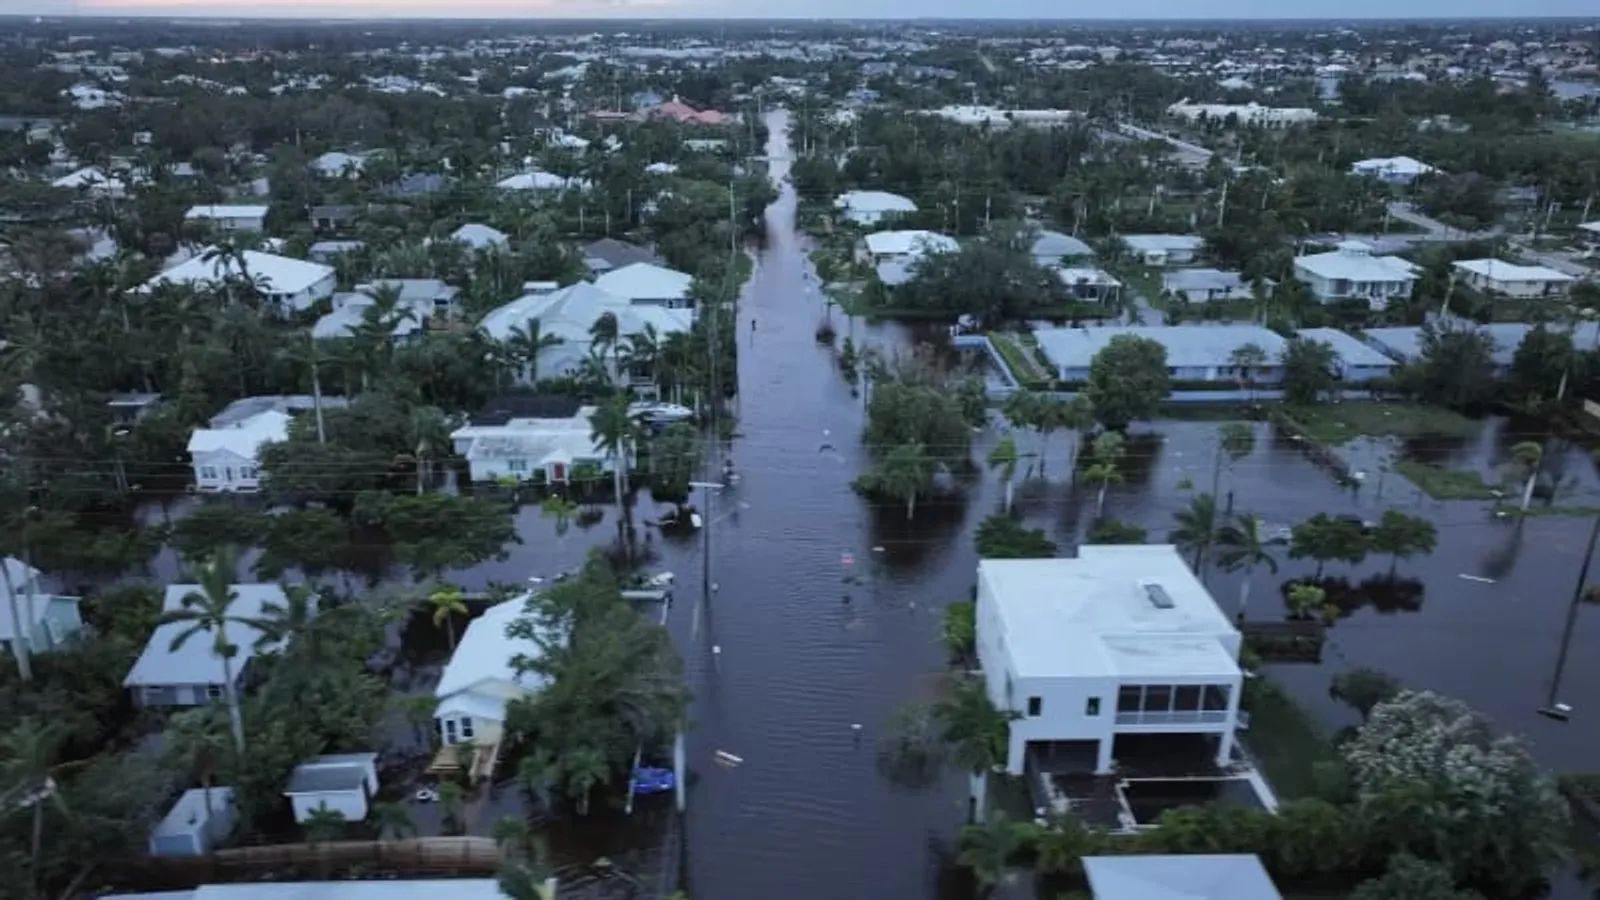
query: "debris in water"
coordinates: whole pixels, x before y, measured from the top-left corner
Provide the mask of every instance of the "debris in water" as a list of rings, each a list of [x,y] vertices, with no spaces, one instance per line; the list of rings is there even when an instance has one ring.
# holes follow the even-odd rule
[[[743,758],[725,751],[717,750],[714,755],[715,761],[719,764],[727,768],[733,768],[743,763]]]

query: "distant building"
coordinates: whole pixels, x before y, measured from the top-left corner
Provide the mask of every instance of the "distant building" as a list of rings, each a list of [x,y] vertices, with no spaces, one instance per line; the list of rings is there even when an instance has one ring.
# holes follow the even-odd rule
[[[1232,362],[1234,352],[1251,344],[1264,352],[1267,362],[1250,370],[1249,379],[1254,382],[1275,382],[1281,378],[1281,354],[1287,342],[1274,331],[1255,325],[1181,325],[1177,326],[1109,326],[1037,329],[1034,333],[1040,350],[1055,370],[1058,379],[1068,384],[1087,381],[1092,359],[1116,337],[1126,335],[1154,340],[1166,349],[1169,376],[1176,381],[1205,382],[1237,381],[1246,376]]]
[[[1156,268],[1188,265],[1196,260],[1204,245],[1204,238],[1194,235],[1150,234],[1123,235],[1120,240],[1125,249],[1143,265]]]
[[[1168,115],[1193,123],[1203,121],[1265,127],[1287,127],[1311,123],[1318,119],[1317,112],[1308,108],[1279,108],[1263,106],[1252,102],[1244,105],[1192,103],[1185,99],[1168,107]]]
[[[870,227],[880,225],[887,219],[916,212],[919,207],[910,199],[893,193],[878,191],[851,191],[840,195],[834,200],[834,206],[841,218],[855,225]]]
[[[1452,269],[1462,283],[1487,294],[1514,299],[1558,298],[1566,295],[1576,279],[1567,274],[1547,267],[1522,265],[1490,258],[1457,261],[1452,264]]]
[[[1402,300],[1409,297],[1419,276],[1420,268],[1399,257],[1373,255],[1371,246],[1359,241],[1340,242],[1334,251],[1299,257],[1294,260],[1294,274],[1321,303],[1347,299],[1364,299],[1375,310],[1385,309],[1391,301]]]
[[[203,222],[222,233],[262,233],[265,229],[265,222],[269,209],[267,205],[211,205],[193,207],[185,213],[185,222]]]
[[[1377,158],[1358,161],[1351,166],[1350,172],[1355,175],[1374,178],[1389,184],[1409,184],[1423,176],[1437,173],[1439,170],[1432,166],[1409,157],[1402,156],[1389,158]]]

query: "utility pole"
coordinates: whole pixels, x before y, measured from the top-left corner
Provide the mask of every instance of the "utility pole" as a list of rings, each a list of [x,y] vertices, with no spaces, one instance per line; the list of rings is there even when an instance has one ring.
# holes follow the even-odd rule
[[[1563,629],[1557,657],[1550,681],[1545,705],[1537,710],[1539,714],[1556,721],[1565,722],[1570,718],[1571,708],[1558,700],[1560,688],[1575,628],[1578,610],[1584,596],[1588,575],[1600,537],[1600,516],[1596,516],[1590,535],[1587,548],[1569,605]]]
[[[323,411],[322,395],[320,386],[319,359],[316,340],[314,336],[309,338],[310,342],[310,362],[312,379],[313,401],[313,406],[319,444],[327,444]]]

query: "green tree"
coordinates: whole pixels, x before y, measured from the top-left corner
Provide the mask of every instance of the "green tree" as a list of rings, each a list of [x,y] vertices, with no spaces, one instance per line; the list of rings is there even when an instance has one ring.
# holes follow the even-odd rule
[[[603,752],[595,748],[580,746],[564,754],[561,764],[566,781],[566,790],[575,800],[578,814],[585,817],[588,813],[593,790],[608,783],[611,777],[611,769]]]
[[[969,601],[952,602],[946,606],[942,616],[941,639],[953,663],[964,666],[972,660],[976,651],[976,625],[975,614],[976,604]]]
[[[906,444],[891,450],[879,461],[870,475],[869,482],[877,492],[905,503],[908,521],[913,518],[917,499],[931,490],[935,463],[921,444]]]
[[[470,614],[463,593],[459,587],[452,585],[444,585],[429,593],[428,601],[431,611],[431,617],[435,626],[446,629],[449,646],[453,652],[456,646],[456,636],[454,628],[454,620],[457,616],[464,617]]]
[[[1370,544],[1373,552],[1390,555],[1391,559],[1389,574],[1392,579],[1400,559],[1433,552],[1437,542],[1437,529],[1434,523],[1424,518],[1410,515],[1392,509],[1386,510],[1370,534]]]
[[[1475,326],[1440,325],[1431,323],[1423,327],[1418,339],[1418,358],[1404,366],[1398,376],[1402,385],[1419,400],[1451,409],[1467,411],[1480,408],[1491,400],[1496,390],[1495,342],[1485,329]]]
[[[37,878],[43,850],[45,814],[47,809],[54,809],[59,814],[68,814],[68,806],[61,794],[57,779],[61,763],[60,755],[68,734],[56,724],[25,717],[14,722],[0,737],[0,809],[29,809],[32,822],[30,848],[31,867]]]
[[[1058,552],[1057,545],[1047,537],[1043,530],[1025,528],[1013,517],[1003,514],[993,514],[981,521],[975,535],[975,547],[980,559],[1053,558]]]
[[[1183,551],[1192,555],[1191,566],[1203,580],[1205,575],[1204,566],[1210,550],[1217,544],[1220,514],[1213,494],[1205,493],[1191,498],[1189,504],[1174,513],[1174,527],[1169,533],[1169,540]]]
[[[981,892],[986,896],[1004,882],[1032,837],[1034,830],[1032,823],[1011,821],[1002,813],[997,812],[982,823],[969,825],[962,829],[957,863],[971,870]]]
[[[1531,410],[1539,410],[1556,400],[1578,357],[1570,334],[1563,331],[1554,331],[1539,322],[1523,336],[1514,351],[1505,386],[1505,392],[1510,401]]]
[[[982,796],[989,771],[1008,762],[1010,723],[1022,717],[1015,711],[998,709],[989,698],[983,675],[954,676],[931,711],[938,728],[940,740],[949,750],[950,760],[971,775],[975,797]],[[979,820],[984,817],[981,803],[977,812]]]
[[[1375,707],[1398,696],[1402,689],[1399,681],[1386,673],[1371,668],[1355,668],[1334,676],[1329,689],[1330,697],[1349,706],[1360,714],[1364,722],[1368,719]]]
[[[1533,499],[1544,455],[1544,446],[1537,441],[1522,441],[1512,446],[1509,452],[1511,460],[1508,468],[1523,482],[1519,507],[1521,512],[1526,513]]]
[[[1289,555],[1292,559],[1312,559],[1318,564],[1313,578],[1320,579],[1327,562],[1342,561],[1355,565],[1364,560],[1371,548],[1371,542],[1363,523],[1352,518],[1330,516],[1324,513],[1319,513],[1292,527]]]
[[[1106,496],[1109,486],[1123,483],[1123,477],[1118,465],[1125,452],[1122,435],[1115,431],[1106,431],[1096,437],[1091,449],[1091,463],[1084,469],[1084,478],[1089,481],[1098,485],[1096,501],[1096,518],[1103,517]]]
[[[169,649],[175,653],[190,640],[202,635],[210,639],[210,651],[221,663],[223,679],[222,690],[228,710],[236,750],[242,754],[245,748],[245,732],[233,663],[239,649],[235,639],[245,629],[259,628],[258,620],[234,615],[231,608],[238,597],[233,584],[237,566],[237,555],[230,547],[215,552],[196,568],[196,590],[185,593],[179,608],[162,614],[159,624],[177,623],[183,626],[173,635]]]
[[[1242,622],[1246,614],[1255,570],[1262,566],[1275,575],[1278,569],[1278,563],[1261,531],[1260,517],[1240,512],[1223,525],[1217,534],[1218,564],[1224,571],[1231,572],[1243,569],[1236,619]]]
[[[1089,529],[1087,543],[1098,545],[1137,545],[1146,543],[1148,536],[1146,529],[1133,524],[1107,517],[1103,517],[1095,520]]]
[[[595,448],[604,454],[612,469],[619,522],[625,514],[626,480],[633,456],[632,449],[638,428],[629,411],[629,401],[626,394],[617,394],[597,407],[590,418],[591,435]]]
[[[438,580],[446,571],[473,567],[488,560],[506,558],[508,545],[521,542],[513,523],[511,511],[504,503],[480,498],[439,493],[419,495],[366,495],[357,501],[363,515],[381,523],[391,539],[395,559],[410,568],[414,581],[421,583]]]
[[[1110,340],[1091,360],[1084,394],[1102,427],[1114,432],[1124,431],[1132,422],[1152,418],[1172,392],[1165,347],[1155,340],[1131,335],[1118,335]]]
[[[687,501],[691,490],[691,483],[700,468],[702,453],[700,437],[694,427],[686,423],[675,423],[662,430],[650,443],[651,490],[656,499],[681,504]]]
[[[1283,371],[1281,383],[1285,402],[1292,406],[1312,406],[1320,402],[1337,387],[1337,377],[1339,356],[1330,343],[1297,337],[1289,340],[1279,356]]]
[[[1007,433],[989,453],[987,461],[991,470],[999,470],[1003,485],[1004,495],[1002,511],[1009,514],[1012,508],[1014,495],[1014,481],[1019,460],[1015,438]]]
[[[1391,859],[1383,875],[1359,884],[1350,896],[1350,900],[1482,900],[1481,895],[1469,890],[1458,890],[1454,876],[1448,867],[1432,862],[1426,862],[1408,854],[1404,854]]]
[[[319,845],[338,840],[343,837],[348,823],[343,813],[320,805],[311,811],[301,824],[306,843],[313,845]]]

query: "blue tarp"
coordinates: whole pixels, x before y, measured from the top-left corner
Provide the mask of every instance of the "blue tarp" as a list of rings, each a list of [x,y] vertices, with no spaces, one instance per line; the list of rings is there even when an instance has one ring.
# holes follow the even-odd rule
[[[673,790],[676,784],[675,774],[671,769],[644,767],[639,767],[634,770],[632,781],[632,791],[637,794],[650,794],[661,793]]]

